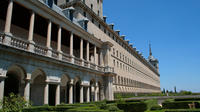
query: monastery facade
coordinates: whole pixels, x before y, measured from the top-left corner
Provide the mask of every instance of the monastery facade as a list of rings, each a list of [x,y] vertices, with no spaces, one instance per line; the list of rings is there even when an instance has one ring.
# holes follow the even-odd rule
[[[160,92],[160,77],[158,64],[158,60],[153,57],[151,51],[149,58],[145,59],[133,46],[129,41],[125,40],[125,36],[120,34],[120,30],[114,30],[114,24],[107,24],[105,15],[103,17],[103,0],[0,0],[0,100],[12,93],[19,94],[24,97],[27,101],[31,101],[35,105],[41,105],[46,104],[53,105],[57,105],[61,103],[79,103],[104,100],[104,99],[113,100],[115,93],[153,93]]]

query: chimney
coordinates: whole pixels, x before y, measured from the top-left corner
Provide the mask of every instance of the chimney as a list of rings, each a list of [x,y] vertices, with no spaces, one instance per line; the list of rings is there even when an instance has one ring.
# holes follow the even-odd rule
[[[103,19],[106,24],[106,21],[107,17],[105,16],[103,16]]]
[[[109,26],[113,31],[114,27],[114,23],[110,23],[112,24],[109,24]]]

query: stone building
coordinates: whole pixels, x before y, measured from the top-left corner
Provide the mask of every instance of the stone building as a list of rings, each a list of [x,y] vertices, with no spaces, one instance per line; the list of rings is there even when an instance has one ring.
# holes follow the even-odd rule
[[[0,0],[0,100],[2,100],[4,96],[8,96],[11,92],[22,95],[28,101],[32,101],[34,105],[44,105],[42,104],[56,105],[62,103],[71,103],[97,101],[105,99],[113,100],[114,96],[114,93],[147,93],[160,92],[160,76],[158,70],[158,61],[151,54],[148,61],[125,39],[125,36],[121,35],[119,30],[115,31],[114,28],[114,24],[107,24],[106,19],[103,15],[103,9],[102,4],[103,0]]]

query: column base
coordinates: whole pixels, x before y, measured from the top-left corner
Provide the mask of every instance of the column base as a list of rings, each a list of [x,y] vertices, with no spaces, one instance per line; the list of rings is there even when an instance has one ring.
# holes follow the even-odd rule
[[[74,56],[72,55],[70,55],[71,59],[71,63],[74,64]]]
[[[34,52],[35,46],[34,47],[35,43],[34,41],[29,41],[28,50],[30,52]]]
[[[47,54],[46,54],[48,57],[52,57],[52,48],[48,48]]]
[[[58,52],[58,59],[61,60],[62,60],[62,53],[64,52],[60,51],[56,51]]]

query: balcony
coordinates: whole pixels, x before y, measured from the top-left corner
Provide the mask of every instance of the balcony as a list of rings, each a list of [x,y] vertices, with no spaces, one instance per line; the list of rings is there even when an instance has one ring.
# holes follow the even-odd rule
[[[22,50],[26,52],[30,52],[36,54],[34,55],[39,55],[62,61],[65,63],[70,63],[75,65],[84,67],[90,69],[95,70],[101,72],[114,72],[114,68],[110,67],[104,67],[85,60],[81,60],[80,58],[70,56],[69,54],[64,53],[56,51],[52,49],[49,50],[47,47],[41,46],[34,43],[31,43],[18,37],[16,37],[12,35],[8,35],[4,33],[0,32],[0,45],[6,45],[12,47],[16,49]],[[4,43],[5,36],[10,38],[10,44],[8,45]],[[31,50],[29,49],[31,45],[33,46],[33,50]],[[52,52],[50,54],[50,56],[48,52]]]

